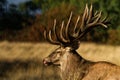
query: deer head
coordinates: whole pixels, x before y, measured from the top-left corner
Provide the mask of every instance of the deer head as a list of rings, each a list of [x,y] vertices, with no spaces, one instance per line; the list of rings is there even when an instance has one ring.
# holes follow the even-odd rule
[[[62,23],[60,27],[60,29],[61,30],[57,31],[56,26],[56,20],[54,20],[54,24],[53,29],[49,30],[50,31],[45,30],[44,32],[44,36],[47,41],[53,44],[61,46],[58,48],[54,51],[47,57],[43,60],[44,64],[47,65],[52,65],[61,66],[61,62],[60,64],[61,59],[65,58],[64,54],[65,55],[73,54],[77,53],[74,51],[79,48],[79,44],[81,39],[87,32],[92,31],[90,30],[96,27],[101,26],[107,28],[107,25],[105,25],[109,22],[106,21],[106,17],[102,19],[101,16],[102,12],[101,11],[97,12],[98,11],[94,12],[93,13],[93,9],[92,4],[89,9],[86,3],[86,6],[84,12],[82,16],[78,16],[77,20],[76,21],[75,25],[72,32],[69,31],[70,27],[69,27],[71,20],[73,12],[72,14],[72,11],[69,17],[69,19],[66,25],[65,25],[63,20]],[[78,23],[81,22],[80,26],[78,26]],[[52,37],[54,36],[55,38]]]

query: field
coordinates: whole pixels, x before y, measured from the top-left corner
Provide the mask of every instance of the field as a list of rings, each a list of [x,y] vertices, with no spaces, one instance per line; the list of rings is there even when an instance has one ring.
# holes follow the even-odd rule
[[[59,74],[57,68],[53,66],[51,66],[47,67],[43,65],[42,60],[45,57],[51,52],[54,51],[54,50],[57,46],[46,43],[36,43],[12,42],[2,41],[4,42],[0,42],[0,80],[60,80],[60,77],[57,75]],[[79,47],[78,51],[82,57],[83,56],[86,60],[87,59],[94,61],[106,61],[111,62],[115,64],[120,65],[120,46],[114,46],[101,44],[91,43],[81,43],[80,48]]]

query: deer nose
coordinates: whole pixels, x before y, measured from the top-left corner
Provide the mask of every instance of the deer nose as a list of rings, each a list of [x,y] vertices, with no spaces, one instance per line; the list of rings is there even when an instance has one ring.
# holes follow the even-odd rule
[[[46,59],[43,59],[43,63],[45,66],[47,62]]]
[[[48,66],[50,62],[46,57],[44,60],[43,58],[43,64],[46,66]]]

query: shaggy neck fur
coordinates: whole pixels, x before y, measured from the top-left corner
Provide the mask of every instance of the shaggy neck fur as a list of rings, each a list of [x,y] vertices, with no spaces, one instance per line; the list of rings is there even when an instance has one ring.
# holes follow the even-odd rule
[[[87,69],[92,63],[88,61],[87,61],[84,59],[74,50],[75,51],[68,51],[70,52],[66,51],[64,55],[62,56],[60,66],[61,64],[60,68],[61,70],[61,74],[62,80],[71,80],[75,78],[78,78],[79,76],[79,79],[83,77],[85,77],[83,76],[87,73]]]

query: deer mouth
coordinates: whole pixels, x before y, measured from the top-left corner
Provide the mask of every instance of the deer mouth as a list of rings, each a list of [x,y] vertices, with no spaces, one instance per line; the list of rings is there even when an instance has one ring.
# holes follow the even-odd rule
[[[46,66],[54,65],[55,66],[60,66],[60,64],[59,64],[55,61],[53,62],[45,60],[43,60],[43,64]]]

